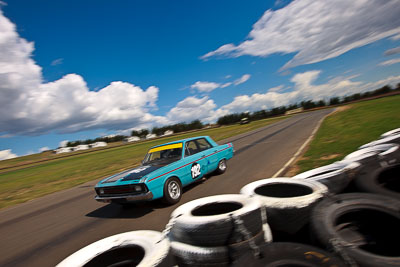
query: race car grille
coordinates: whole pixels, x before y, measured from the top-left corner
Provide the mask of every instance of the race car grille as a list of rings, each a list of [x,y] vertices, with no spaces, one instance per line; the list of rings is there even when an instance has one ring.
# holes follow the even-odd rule
[[[112,196],[127,195],[140,194],[148,191],[145,185],[141,184],[133,184],[131,185],[116,186],[110,187],[105,187],[95,188],[95,190],[98,196]]]

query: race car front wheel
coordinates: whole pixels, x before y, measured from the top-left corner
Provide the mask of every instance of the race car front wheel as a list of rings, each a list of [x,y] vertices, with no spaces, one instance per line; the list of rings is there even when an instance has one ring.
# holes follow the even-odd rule
[[[170,205],[174,204],[180,201],[182,194],[182,186],[180,182],[177,178],[174,177],[167,180],[164,185],[164,193],[163,202]]]

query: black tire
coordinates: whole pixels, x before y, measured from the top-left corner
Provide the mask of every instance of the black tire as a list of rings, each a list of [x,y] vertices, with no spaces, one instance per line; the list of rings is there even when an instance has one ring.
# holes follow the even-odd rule
[[[279,266],[318,267],[334,267],[332,266],[342,267],[346,265],[341,259],[324,250],[308,245],[296,243],[278,243],[267,244],[261,247],[261,253],[263,257],[259,259],[255,258],[251,252],[248,252],[232,265],[234,267],[250,266],[255,267],[275,267]]]
[[[250,242],[254,242],[254,244],[258,246],[267,243],[269,243],[273,240],[266,240],[264,236],[264,232],[262,230],[250,240],[248,240],[226,246],[212,247],[202,247],[190,245],[175,241],[171,240],[171,248],[172,254],[176,257],[176,261],[179,266],[229,266],[233,261],[237,259],[248,251],[251,251]]]
[[[266,209],[268,217],[268,222],[273,232],[282,232],[290,234],[293,234],[300,230],[303,226],[309,222],[312,207],[321,200],[328,194],[328,188],[324,185],[315,181],[301,179],[279,178],[270,178],[257,181],[249,184],[243,187],[240,192],[242,194],[257,198]]]
[[[159,232],[143,230],[144,231],[136,231],[128,232],[108,237],[93,243],[79,250],[68,257],[58,264],[57,267],[68,267],[72,266],[79,267],[103,267],[112,265],[115,266],[127,266],[128,264],[140,267],[148,266],[169,267],[175,264],[170,248],[170,242],[166,239],[162,239],[163,235]]]
[[[319,203],[312,212],[311,225],[312,233],[318,243],[339,255],[345,256],[349,259],[353,260],[360,266],[374,267],[377,266],[400,266],[400,252],[397,245],[400,238],[400,201],[392,198],[374,194],[360,193],[350,193],[348,194],[336,195]]]
[[[248,231],[251,237],[254,236],[262,230],[263,223],[262,219],[260,202],[245,195],[233,194],[231,195],[222,195],[207,197],[191,201],[178,207],[172,214],[171,217],[176,219],[170,233],[172,239],[179,242],[192,245],[209,247],[224,246],[246,240],[246,238],[239,232],[237,223],[235,222],[234,217],[240,219],[245,227]]]
[[[164,185],[164,195],[162,201],[166,204],[171,205],[175,204],[179,202],[182,196],[182,187],[181,183],[179,179],[175,177],[172,177],[167,180]]]
[[[400,200],[400,164],[387,167],[378,167],[377,169],[370,171],[366,171],[356,177],[355,184],[358,189],[363,192],[375,193],[378,194],[393,197]]]
[[[320,182],[327,186],[330,192],[335,194],[343,191],[347,187],[357,174],[362,166],[360,163],[354,162],[336,162],[331,164],[314,169],[298,174],[292,178],[294,178],[311,180]]]
[[[226,171],[227,167],[226,161],[227,160],[223,159],[219,161],[217,169],[215,171],[216,174],[222,174]]]

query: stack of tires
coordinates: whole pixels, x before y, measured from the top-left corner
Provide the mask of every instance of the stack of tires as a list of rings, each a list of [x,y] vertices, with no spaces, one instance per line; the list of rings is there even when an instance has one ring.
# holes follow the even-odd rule
[[[259,254],[258,247],[259,245],[271,242],[272,238],[269,227],[266,221],[266,215],[260,204],[256,199],[248,197],[244,195],[233,194],[231,195],[220,195],[202,198],[184,204],[177,208],[171,215],[172,228],[169,235],[171,243],[172,252],[179,266],[229,266],[241,256],[248,252],[255,255]]]
[[[257,198],[266,208],[274,242],[260,247],[263,258],[255,258],[248,253],[235,262],[235,266],[249,265],[254,266],[349,266],[400,266],[400,248],[397,244],[400,239],[400,128],[381,135],[380,139],[362,146],[356,151],[348,155],[341,161],[296,175],[293,179],[281,178],[272,178],[254,182],[242,188],[241,193]],[[311,182],[315,185],[306,184]]]

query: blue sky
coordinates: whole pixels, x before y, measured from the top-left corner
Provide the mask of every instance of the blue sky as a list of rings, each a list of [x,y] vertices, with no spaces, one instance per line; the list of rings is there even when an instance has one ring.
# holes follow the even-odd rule
[[[267,109],[304,100],[318,100],[376,89],[386,84],[396,85],[400,80],[400,7],[395,1],[335,1],[331,3],[313,0],[287,1],[215,1],[95,1],[12,0],[3,2],[1,9],[0,24],[0,159],[35,153],[45,148],[57,148],[61,141],[86,139],[116,133],[128,134],[131,130],[199,119],[206,123],[215,121],[218,117],[231,113]]]

